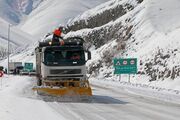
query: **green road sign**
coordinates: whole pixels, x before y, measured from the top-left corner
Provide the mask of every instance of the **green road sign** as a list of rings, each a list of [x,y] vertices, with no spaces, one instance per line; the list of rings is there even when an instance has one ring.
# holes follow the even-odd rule
[[[115,69],[114,74],[136,74],[137,72],[137,58],[131,58],[127,59],[114,59],[114,67]]]
[[[32,71],[33,69],[33,63],[25,63],[24,66],[24,70],[28,71]]]

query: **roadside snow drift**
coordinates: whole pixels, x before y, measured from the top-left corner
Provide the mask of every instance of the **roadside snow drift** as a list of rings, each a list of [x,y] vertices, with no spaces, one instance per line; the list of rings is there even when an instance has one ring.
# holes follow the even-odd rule
[[[2,79],[2,84],[0,87],[0,112],[0,119],[3,120],[50,120],[48,119],[57,120],[64,120],[64,119],[61,115],[56,112],[50,107],[49,107],[47,103],[41,100],[39,100],[35,97],[36,95],[33,95],[32,87],[33,85],[33,78],[29,77],[15,76],[5,76],[2,78],[0,78],[0,82]]]

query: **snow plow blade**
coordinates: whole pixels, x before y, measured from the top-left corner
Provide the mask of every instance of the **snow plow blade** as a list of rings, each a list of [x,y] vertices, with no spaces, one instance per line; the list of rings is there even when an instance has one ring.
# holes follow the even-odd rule
[[[33,90],[37,91],[38,94],[46,96],[59,97],[71,97],[71,98],[75,97],[78,98],[76,97],[82,98],[80,97],[85,98],[87,98],[92,96],[92,91],[89,85],[89,83],[86,79],[86,81],[70,81],[66,80],[68,81],[43,81],[43,86],[34,87]],[[63,87],[61,86],[63,83]]]
[[[83,88],[73,87],[61,88],[57,88],[41,87],[35,87],[37,88],[33,88],[33,90],[37,91],[37,92],[45,95],[58,96],[82,96],[80,95],[85,96],[92,96],[92,93],[91,88]]]

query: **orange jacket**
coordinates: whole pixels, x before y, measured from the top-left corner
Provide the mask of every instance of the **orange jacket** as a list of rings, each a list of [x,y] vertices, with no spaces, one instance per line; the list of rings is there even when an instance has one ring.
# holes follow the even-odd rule
[[[58,36],[61,36],[62,31],[58,29],[55,29],[53,33]]]

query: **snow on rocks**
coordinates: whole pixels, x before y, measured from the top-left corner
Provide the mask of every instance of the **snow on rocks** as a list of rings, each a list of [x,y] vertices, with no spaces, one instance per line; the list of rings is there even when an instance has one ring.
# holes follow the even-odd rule
[[[138,1],[134,4],[134,8],[114,21],[113,20],[106,24],[101,26],[91,28],[91,27],[84,28],[80,30],[74,32],[70,32],[67,36],[76,36],[74,35],[82,36],[86,39],[91,41],[92,46],[95,45],[96,49],[93,53],[93,59],[88,63],[89,67],[90,72],[92,74],[94,69],[90,69],[91,68],[95,68],[95,76],[103,78],[113,78],[113,68],[112,59],[116,57],[119,58],[138,58],[138,75],[132,78],[132,79],[138,83],[138,80],[148,82],[149,84],[153,81],[157,82],[160,86],[166,87],[168,89],[174,89],[179,86],[180,72],[179,66],[180,62],[179,59],[180,55],[179,48],[180,44],[179,39],[179,20],[180,18],[178,14],[176,14],[180,12],[179,6],[179,0],[167,0],[163,1],[148,0],[139,2],[142,3],[137,5]],[[104,11],[110,7],[108,4],[114,0],[108,2],[103,5],[99,6],[94,9],[88,11],[74,19],[74,22],[70,22],[70,26],[85,19],[88,25],[88,19],[103,11]],[[116,1],[116,5],[123,3],[134,3],[130,0],[130,1],[123,0],[121,1]],[[107,63],[102,56],[103,53],[111,58]],[[113,47],[110,48],[106,45],[110,45],[115,43],[117,44]],[[118,52],[114,52],[115,49]],[[172,82],[165,82],[170,81]],[[174,84],[177,83],[178,85]]]

